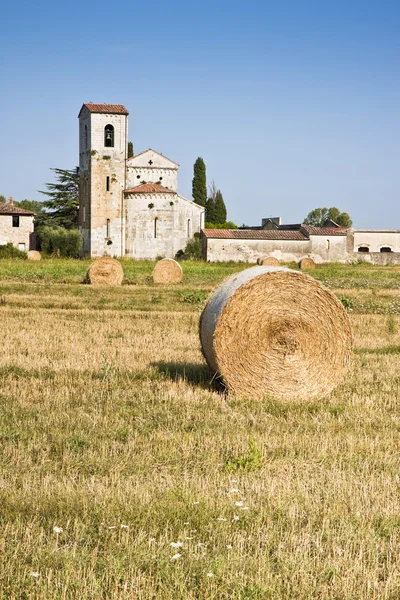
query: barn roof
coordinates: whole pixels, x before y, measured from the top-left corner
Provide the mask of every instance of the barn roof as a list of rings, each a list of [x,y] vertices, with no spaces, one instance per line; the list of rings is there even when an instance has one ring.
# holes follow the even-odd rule
[[[304,234],[299,231],[264,230],[222,229],[203,229],[202,232],[206,238],[225,239],[237,239],[242,240],[246,239],[265,240],[306,240],[308,239]]]

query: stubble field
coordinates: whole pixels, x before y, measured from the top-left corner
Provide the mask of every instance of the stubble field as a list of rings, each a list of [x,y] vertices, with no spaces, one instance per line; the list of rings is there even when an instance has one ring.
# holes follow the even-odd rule
[[[82,285],[88,262],[49,260],[37,264],[2,260],[0,268],[0,599],[184,599],[397,600],[400,596],[400,319],[400,267],[324,266],[311,273],[335,291],[350,313],[355,339],[354,357],[347,377],[333,393],[321,400],[280,402],[268,397],[262,402],[246,398],[233,399],[214,387],[201,353],[197,330],[201,309],[210,290],[227,276],[247,265],[184,263],[184,283],[171,288],[153,286],[150,277],[154,263],[124,262],[127,285],[109,290]]]

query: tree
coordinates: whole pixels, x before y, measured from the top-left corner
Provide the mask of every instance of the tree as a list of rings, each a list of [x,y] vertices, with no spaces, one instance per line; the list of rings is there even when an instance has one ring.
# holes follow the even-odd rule
[[[220,224],[222,224],[226,222],[227,214],[226,208],[221,191],[219,189],[216,193],[215,198],[215,207],[214,222]]]
[[[128,159],[134,156],[133,145],[133,143],[132,142],[128,142]]]
[[[332,207],[330,208],[317,208],[309,212],[307,216],[304,220],[304,223],[310,225],[317,227],[323,227],[327,220],[331,220],[338,224],[339,226],[348,228],[352,226],[352,221],[348,213],[342,212],[336,207]]]
[[[79,188],[79,166],[73,169],[67,170],[56,168],[50,169],[56,173],[57,183],[46,183],[47,191],[39,191],[50,199],[43,201],[43,206],[49,210],[48,217],[48,224],[51,226],[60,226],[69,229],[76,229],[78,224]]]
[[[6,197],[4,195],[0,195],[0,202],[2,203],[6,203]]]
[[[198,157],[194,164],[194,176],[192,182],[192,194],[194,201],[199,205],[204,207],[206,206],[207,196],[206,173],[206,167],[204,162],[202,158]]]

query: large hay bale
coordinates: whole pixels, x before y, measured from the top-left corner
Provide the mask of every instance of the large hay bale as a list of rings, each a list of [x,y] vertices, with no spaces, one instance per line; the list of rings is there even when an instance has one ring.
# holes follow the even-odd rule
[[[263,255],[259,257],[258,256],[257,263],[259,265],[261,265],[262,261],[266,259],[267,258],[269,257],[267,255]]]
[[[262,266],[280,266],[280,264],[279,260],[274,257],[265,257],[259,264]]]
[[[224,382],[229,391],[235,395],[260,398],[267,394],[280,398],[306,399],[327,394],[339,383],[349,365],[352,348],[352,335],[349,319],[342,305],[335,295],[309,275],[284,268],[258,266],[247,269],[228,278],[213,294],[204,308],[200,323],[200,334],[203,353],[212,372]]]
[[[124,273],[120,262],[110,257],[102,257],[94,260],[89,267],[86,276],[86,282],[94,285],[113,286],[121,285],[124,278]]]
[[[27,259],[31,261],[40,261],[42,258],[41,253],[38,251],[34,250],[30,250],[27,254]]]
[[[164,285],[181,283],[183,276],[182,268],[179,263],[173,259],[166,258],[157,262],[152,274],[154,284],[164,284]]]
[[[315,269],[316,265],[316,264],[312,258],[306,257],[308,258],[305,258],[301,259],[298,265],[301,270],[308,270]]]

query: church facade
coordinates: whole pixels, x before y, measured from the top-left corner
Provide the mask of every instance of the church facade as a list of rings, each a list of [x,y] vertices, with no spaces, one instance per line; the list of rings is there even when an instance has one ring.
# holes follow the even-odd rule
[[[79,228],[83,236],[83,253],[95,257],[106,255],[142,259],[155,259],[160,256],[173,258],[178,251],[184,249],[188,240],[204,227],[204,208],[178,194],[178,164],[152,149],[128,158],[128,110],[122,105],[84,103],[79,114],[79,157],[80,179]]]

